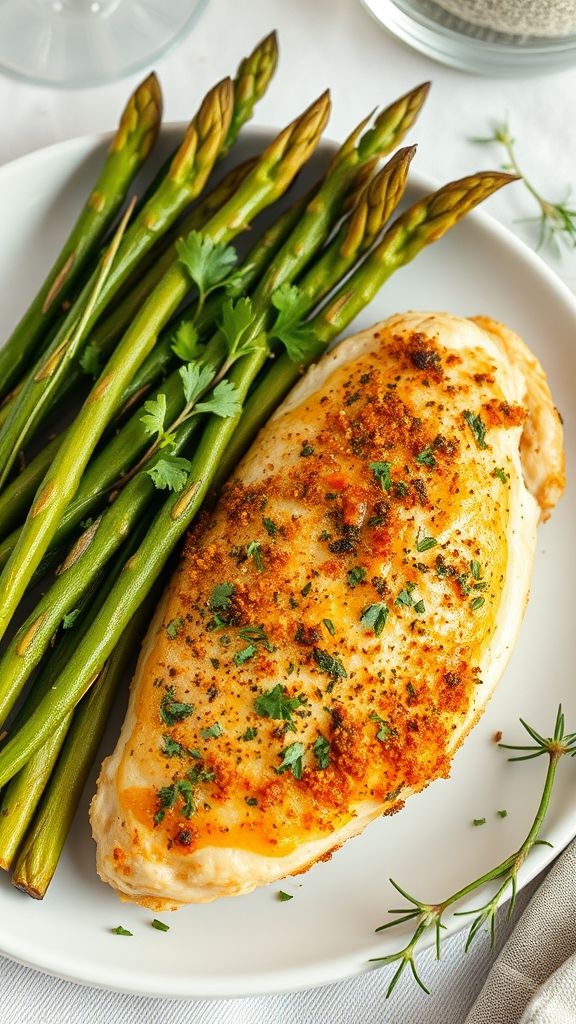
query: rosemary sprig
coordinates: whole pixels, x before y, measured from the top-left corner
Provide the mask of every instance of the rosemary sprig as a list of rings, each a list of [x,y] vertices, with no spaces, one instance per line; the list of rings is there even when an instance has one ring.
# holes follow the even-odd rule
[[[391,885],[407,900],[408,905],[400,909],[392,909],[387,912],[398,916],[375,930],[379,932],[408,921],[414,921],[415,929],[412,937],[405,947],[388,956],[373,958],[371,962],[387,965],[397,963],[397,968],[388,987],[386,997],[390,997],[405,969],[409,966],[415,980],[428,995],[429,990],[418,974],[415,959],[415,953],[422,937],[429,929],[434,928],[437,960],[441,954],[441,933],[445,926],[442,919],[447,909],[487,883],[497,880],[499,884],[494,894],[484,905],[469,911],[456,911],[454,915],[463,916],[474,915],[465,945],[466,952],[484,925],[489,929],[491,949],[495,941],[495,914],[508,889],[512,892],[507,916],[510,917],[514,909],[517,891],[517,873],[535,845],[552,845],[539,837],[548,807],[558,764],[563,755],[576,755],[576,733],[566,733],[564,716],[560,705],[557,714],[553,736],[546,738],[521,719],[521,723],[534,742],[529,745],[498,744],[502,748],[522,752],[508,760],[521,761],[548,755],[548,765],[542,795],[531,828],[518,849],[502,862],[439,903],[425,903],[412,896],[390,878]]]
[[[540,212],[538,217],[524,218],[525,222],[539,222],[538,250],[546,246],[551,246],[557,250],[561,251],[561,243],[570,248],[576,248],[576,209],[572,209],[567,205],[571,194],[570,188],[567,192],[564,200],[555,203],[544,198],[522,171],[518,163],[514,149],[515,141],[511,134],[508,119],[494,125],[493,134],[487,137],[474,138],[470,141],[479,144],[499,143],[504,149],[508,160],[501,169],[517,174],[538,205]]]

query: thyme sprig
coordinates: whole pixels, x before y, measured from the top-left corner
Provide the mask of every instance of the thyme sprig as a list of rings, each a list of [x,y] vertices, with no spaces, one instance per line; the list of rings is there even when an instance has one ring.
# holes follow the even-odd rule
[[[473,916],[465,946],[466,952],[482,928],[486,926],[490,935],[490,945],[493,949],[496,936],[496,912],[506,893],[510,890],[508,920],[512,915],[516,901],[518,872],[535,845],[552,845],[539,837],[549,803],[559,761],[565,755],[576,756],[576,733],[566,733],[564,716],[561,705],[557,713],[553,735],[546,738],[520,718],[521,724],[534,742],[528,745],[499,744],[503,749],[519,751],[517,756],[510,757],[509,761],[522,761],[548,755],[548,766],[541,798],[530,830],[517,850],[495,867],[438,903],[425,903],[411,895],[391,878],[389,883],[407,900],[408,906],[387,911],[396,917],[376,929],[378,933],[409,921],[414,922],[415,930],[407,945],[388,956],[372,958],[372,962],[382,965],[398,964],[387,990],[386,997],[390,997],[405,969],[409,967],[416,982],[429,995],[429,990],[417,972],[415,955],[422,938],[431,928],[435,931],[436,958],[440,960],[442,931],[446,928],[442,918],[448,909],[485,884],[496,881],[498,885],[492,897],[483,905],[474,909],[454,912],[455,916]]]
[[[537,217],[524,218],[525,222],[539,222],[538,250],[546,246],[551,246],[560,252],[562,243],[569,248],[576,248],[576,210],[568,205],[571,193],[569,188],[563,201],[553,202],[544,198],[520,168],[514,148],[515,140],[511,135],[508,118],[494,125],[493,134],[487,137],[474,138],[470,141],[480,144],[498,143],[504,148],[507,160],[501,169],[517,174],[538,205],[540,212]]]

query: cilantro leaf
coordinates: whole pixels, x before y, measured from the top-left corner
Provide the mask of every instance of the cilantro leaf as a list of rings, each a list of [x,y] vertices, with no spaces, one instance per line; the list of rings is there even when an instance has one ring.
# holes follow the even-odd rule
[[[86,375],[96,378],[99,376],[102,366],[101,353],[97,347],[93,344],[88,344],[82,353],[79,361],[81,368]]]
[[[211,413],[222,418],[226,418],[236,416],[242,410],[242,404],[238,397],[238,390],[235,384],[227,380],[222,380],[215,388],[205,401],[198,403],[195,408],[197,412]]]
[[[278,311],[278,316],[268,335],[282,342],[291,361],[297,363],[307,362],[311,351],[315,349],[315,333],[312,326],[303,320],[309,310],[309,300],[305,293],[298,289],[295,285],[286,282],[273,293],[271,301],[273,305]]]
[[[487,428],[480,415],[473,415],[469,410],[463,411],[463,416],[470,429],[478,447],[485,450],[488,446],[485,440]]]
[[[242,649],[234,654],[233,659],[234,663],[239,667],[248,660],[252,658],[257,652],[258,648],[255,644],[251,643]]]
[[[502,467],[496,467],[493,471],[492,476],[499,479],[505,484],[509,480],[509,476],[506,472]]]
[[[224,731],[220,723],[217,722],[212,725],[206,728],[202,728],[200,731],[201,737],[205,739],[217,738],[222,735]]]
[[[329,741],[323,736],[319,735],[313,745],[312,749],[318,763],[318,768],[321,770],[325,769],[329,766],[331,746]]]
[[[167,726],[171,726],[183,720],[193,714],[195,707],[193,704],[179,702],[175,700],[175,690],[171,685],[166,691],[162,698],[160,705],[160,716],[162,720]]]
[[[190,362],[179,368],[179,374],[182,380],[184,395],[187,405],[193,405],[197,400],[207,389],[215,376],[215,369],[211,366],[203,366],[196,362]]]
[[[204,236],[201,232],[192,231],[184,238],[179,239],[176,244],[179,261],[183,264],[192,280],[197,286],[202,298],[211,290],[224,282],[237,262],[237,255],[234,248],[224,243],[216,243],[208,236]]]
[[[376,734],[376,738],[381,742],[386,742],[389,738],[397,736],[397,731],[393,728],[389,726],[388,722],[376,713],[372,712],[369,717],[370,719],[379,723],[379,728]]]
[[[366,576],[366,569],[361,566],[357,566],[347,571],[347,579],[348,585],[352,588],[365,581]]]
[[[328,675],[333,679],[342,678],[348,678],[346,670],[339,659],[336,655],[332,656],[327,652],[318,648],[314,648],[313,653],[314,660],[321,671]]]
[[[302,705],[303,701],[297,696],[289,697],[285,687],[279,683],[267,691],[260,694],[255,700],[254,705],[257,714],[261,717],[293,723],[293,711]]]
[[[373,462],[368,465],[374,476],[375,480],[380,482],[381,488],[386,491],[390,490],[392,486],[392,480],[390,474],[391,462]]]
[[[180,743],[172,739],[172,737],[168,734],[163,734],[162,738],[164,745],[162,748],[161,753],[168,757],[181,757],[187,755],[190,753],[187,748]]]
[[[258,572],[263,572],[264,568],[262,556],[261,544],[255,541],[250,541],[246,548],[247,555],[254,560]]]
[[[212,610],[225,609],[229,607],[231,598],[235,591],[235,586],[227,582],[214,585],[208,602]]]
[[[188,476],[192,466],[191,462],[184,458],[170,455],[165,458],[159,459],[146,471],[153,481],[156,488],[161,490],[166,489],[173,491],[177,493],[182,490],[188,480]]]
[[[168,635],[171,639],[175,639],[179,634],[184,624],[184,621],[182,617],[177,617],[170,622],[167,626],[166,630]]]
[[[227,364],[231,365],[231,361],[254,350],[254,345],[250,344],[251,336],[247,334],[255,321],[251,300],[247,297],[243,297],[234,302],[231,298],[224,302],[222,309],[222,317],[219,327],[221,333],[225,341],[228,355]]]
[[[146,414],[140,417],[140,421],[148,434],[162,436],[164,429],[167,405],[166,395],[162,393],[155,399],[149,400],[144,403],[144,407]]]
[[[62,620],[62,629],[67,630],[73,628],[77,620],[81,613],[81,608],[76,608],[65,614]]]
[[[415,461],[419,464],[428,466],[430,468],[434,468],[436,465],[436,459],[430,445],[428,445],[418,453],[415,455]]]
[[[437,545],[438,541],[433,537],[427,534],[424,527],[420,527],[417,535],[416,544],[416,549],[418,553],[423,553],[431,549]]]
[[[378,602],[368,606],[362,613],[360,621],[367,629],[372,629],[375,636],[379,636],[383,630],[387,620],[389,612],[388,606],[382,602]]]
[[[191,321],[185,320],[176,329],[171,345],[172,352],[185,362],[189,362],[199,357],[202,352],[204,347],[199,341],[198,333],[196,327]]]
[[[282,774],[286,771],[291,771],[295,778],[299,780],[302,776],[303,767],[302,760],[304,755],[305,749],[301,742],[295,742],[284,748],[280,755],[282,757],[282,761],[279,767],[275,769],[278,774]]]

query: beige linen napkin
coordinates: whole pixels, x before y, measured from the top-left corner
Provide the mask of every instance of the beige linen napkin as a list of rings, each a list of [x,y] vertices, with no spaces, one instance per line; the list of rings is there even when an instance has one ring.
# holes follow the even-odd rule
[[[532,898],[511,936],[503,948],[466,1020],[466,1024],[576,1024],[576,840],[560,857]]]

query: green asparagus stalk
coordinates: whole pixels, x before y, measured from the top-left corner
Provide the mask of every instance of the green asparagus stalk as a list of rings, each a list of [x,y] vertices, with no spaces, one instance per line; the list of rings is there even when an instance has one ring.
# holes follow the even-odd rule
[[[131,662],[144,633],[154,603],[149,597],[139,608],[128,624],[90,691],[86,695],[75,712],[61,753],[39,808],[17,859],[12,879],[13,884],[35,898],[42,899],[53,876],[83,790],[102,738],[116,692],[126,681]],[[65,718],[57,730],[63,732]]]
[[[223,420],[211,416],[195,453],[184,490],[168,499],[158,513],[144,540],[109,595],[58,681],[36,710],[0,752],[0,786],[8,781],[50,735],[57,724],[75,705],[90,686],[135,610],[149,591],[177,543],[194,518],[205,496],[219,478],[220,467],[229,465],[228,453],[233,445],[237,456],[242,450],[234,440],[235,436],[247,434],[237,427],[242,415]],[[311,323],[317,328],[323,345],[327,345],[374,296],[393,270],[414,258],[425,245],[437,240],[472,208],[514,177],[498,173],[483,173],[452,183],[418,203],[396,221],[380,244],[365,259],[336,296]],[[267,358],[268,350],[265,337],[259,336],[252,352],[237,363],[230,376],[242,401]],[[267,392],[266,379],[259,389],[265,398]],[[279,401],[283,396],[283,388],[275,384]],[[292,370],[288,367],[283,373],[293,381]],[[249,434],[255,425],[252,415]]]
[[[52,268],[31,304],[5,345],[0,350],[0,397],[6,395],[19,377],[22,370],[35,354],[46,332],[54,322],[67,298],[96,253],[106,232],[112,223],[125,197],[132,180],[148,155],[155,141],[161,120],[162,104],[160,89],[156,76],[152,73],[138,87],[128,101],[99,176],[74,226]]]
[[[130,434],[134,431],[142,444],[142,431],[138,412],[131,420],[130,432],[122,430],[113,442],[112,459],[109,447],[92,461],[83,477],[76,495],[64,514],[53,543],[59,544],[81,520],[100,510],[103,494],[138,456],[140,449],[132,449]],[[64,430],[58,437],[53,438],[0,494],[0,537],[5,537],[0,546],[0,569],[4,567],[14,548],[19,536],[19,529],[9,530],[23,522],[39,485],[48,470],[65,436]],[[120,403],[122,413],[146,396],[151,389],[178,362],[171,347],[178,328],[196,315],[196,305],[192,302],[177,323],[168,326],[151,352],[124,391]],[[304,199],[295,203],[263,234],[247,257],[241,280],[236,288],[229,286],[227,295],[238,298],[243,290],[249,290],[261,275],[298,220],[306,204]],[[209,327],[214,327],[220,314],[223,297],[217,293],[209,298],[195,325],[201,339]],[[114,452],[118,452],[120,459],[114,459]]]
[[[20,449],[33,432],[34,426],[50,403],[71,362],[85,341],[91,329],[144,254],[149,250],[162,233],[169,229],[183,209],[202,191],[228,130],[232,109],[232,84],[228,78],[220,83],[208,94],[188,128],[183,142],[171,165],[169,173],[133,222],[126,233],[113,268],[88,317],[84,318],[81,331],[77,329],[102,268],[100,264],[82,290],[12,406],[10,413],[0,433],[0,486],[5,483],[9,471]],[[101,264],[107,259],[104,254]]]
[[[0,588],[3,598],[0,614],[0,636],[4,633],[34,572],[51,542],[64,509],[76,492],[84,469],[99,439],[115,411],[127,385],[155,344],[159,332],[189,291],[190,281],[186,268],[178,260],[164,277],[142,309],[111,357],[71,427],[38,491],[15,548],[0,577]],[[325,94],[283,132],[263,153],[254,169],[241,185],[232,199],[213,216],[204,229],[204,236],[214,242],[228,241],[259,212],[282,194],[315,147],[328,117],[329,97]]]
[[[273,31],[257,44],[253,52],[241,61],[233,81],[234,91],[234,109],[228,133],[222,152],[222,156],[227,154],[239,135],[241,129],[252,117],[255,106],[264,95],[276,70],[278,59],[278,35]]]
[[[63,616],[71,610],[86,588],[137,522],[155,493],[151,479],[144,473],[141,480],[133,479],[109,509],[103,522],[98,521],[85,532],[60,569],[57,579],[16,633],[0,661],[0,721],[7,714],[30,674],[43,655],[52,636]],[[327,283],[330,289],[347,273],[355,259],[370,246],[402,196],[413,150],[401,150],[376,177],[361,199],[344,232],[340,232],[319,260],[323,273],[309,272],[310,284],[301,291],[310,310],[316,302],[315,285],[321,298]],[[90,473],[97,487],[113,462],[110,451],[116,448],[121,459],[127,451],[150,443],[138,412],[99,458],[106,466],[98,466],[98,458],[85,475],[80,490],[90,493]],[[265,275],[275,280],[283,276],[283,264],[288,264],[294,274],[293,253],[297,242],[301,250],[298,266],[304,265],[307,239],[298,223]],[[176,371],[162,386],[166,409],[166,423],[177,422],[185,404],[180,373]],[[200,365],[221,366],[227,354],[222,336],[216,334],[198,361]],[[86,506],[78,508],[77,499],[69,506],[55,537],[61,534],[74,506],[76,519],[87,511]],[[180,433],[176,454],[180,453],[186,441]],[[308,221],[308,236],[315,241],[314,225]],[[323,206],[318,203],[319,216],[323,216]],[[329,178],[320,188],[325,191]],[[263,311],[260,319],[268,319]]]
[[[244,124],[252,117],[255,105],[265,93],[275,72],[278,58],[278,42],[276,32],[272,33],[259,42],[251,54],[241,61],[233,81],[234,105],[230,127],[220,155],[220,160],[228,153]],[[142,203],[144,204],[152,193],[156,190],[167,173],[174,153],[172,153],[155,177],[143,196]]]
[[[0,868],[7,870],[11,867],[52,772],[72,721],[71,713],[58,726],[51,737],[33,756],[4,790],[0,811]],[[128,559],[137,548],[147,529],[149,517],[144,517],[140,524],[121,548],[112,568],[84,598],[77,609],[78,617],[71,628],[63,633],[54,650],[46,660],[30,692],[10,727],[16,729],[38,705],[43,696],[48,692],[65,666],[80,638],[88,629],[92,618],[101,606]]]
[[[424,247],[437,241],[469,212],[501,187],[514,180],[513,176],[497,172],[487,172],[470,176],[451,183],[418,201],[395,221],[374,250],[310,322],[318,343],[310,351],[309,359],[298,366],[284,354],[278,357],[247,401],[240,424],[225,453],[215,478],[215,490],[219,489],[228,478],[260,429],[297,381],[303,370],[320,356],[330,342],[368,303],[376,292],[395,271],[415,258]]]

